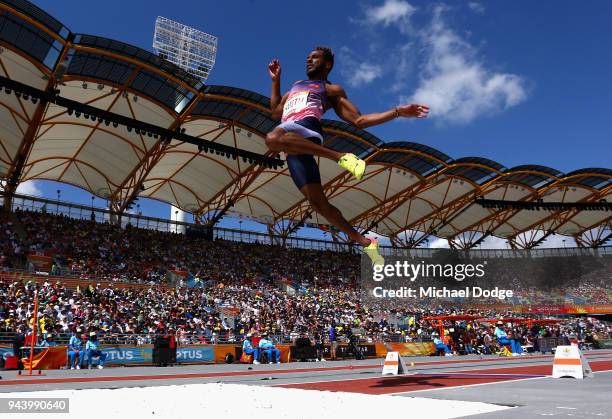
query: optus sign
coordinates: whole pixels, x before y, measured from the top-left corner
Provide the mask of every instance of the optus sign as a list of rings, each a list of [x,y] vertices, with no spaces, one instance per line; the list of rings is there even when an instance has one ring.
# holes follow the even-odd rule
[[[195,363],[200,362],[207,363],[214,362],[215,356],[213,347],[185,347],[177,349],[177,362]]]
[[[153,347],[121,346],[104,346],[101,348],[107,355],[106,364],[113,364],[127,365],[131,364],[143,364],[152,363],[153,353]],[[177,362],[194,363],[209,363],[214,362],[214,347],[206,346],[208,347],[186,347],[178,348],[177,353]]]

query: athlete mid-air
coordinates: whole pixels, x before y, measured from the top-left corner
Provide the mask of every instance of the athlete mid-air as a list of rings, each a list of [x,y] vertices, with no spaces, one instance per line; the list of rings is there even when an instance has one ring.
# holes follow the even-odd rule
[[[364,128],[384,123],[399,117],[426,118],[429,110],[427,106],[413,104],[400,106],[384,112],[362,115],[353,103],[348,100],[346,92],[340,85],[330,83],[327,78],[334,65],[334,57],[330,48],[317,46],[308,56],[306,62],[306,72],[309,79],[295,82],[291,90],[281,97],[280,90],[281,64],[276,58],[267,65],[272,82],[270,107],[274,119],[281,118],[281,124],[267,134],[266,144],[272,152],[286,152],[288,167],[293,181],[309,202],[313,210],[327,219],[329,223],[348,235],[351,239],[359,243],[374,265],[381,265],[385,262],[378,249],[378,242],[362,235],[353,228],[336,207],[330,204],[322,188],[319,169],[314,156],[332,159],[360,180],[365,172],[365,162],[353,154],[337,152],[322,145],[323,141],[321,117],[329,108],[333,108],[338,116],[345,121],[359,128]]]

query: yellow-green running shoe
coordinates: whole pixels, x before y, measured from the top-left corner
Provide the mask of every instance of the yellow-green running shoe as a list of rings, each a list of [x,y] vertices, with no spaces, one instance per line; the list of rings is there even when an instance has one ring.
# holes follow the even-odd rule
[[[373,266],[382,266],[385,262],[384,258],[380,255],[379,250],[379,244],[377,240],[371,238],[371,243],[367,246],[363,248],[364,253],[370,257]]]
[[[341,167],[345,169],[355,176],[356,179],[360,181],[363,176],[365,171],[366,165],[364,161],[358,158],[352,153],[346,153],[339,159],[338,163]]]

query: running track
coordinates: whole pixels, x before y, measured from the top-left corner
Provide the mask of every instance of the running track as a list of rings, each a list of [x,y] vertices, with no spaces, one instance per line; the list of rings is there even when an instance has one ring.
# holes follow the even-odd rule
[[[428,370],[409,376],[360,379],[345,378],[333,381],[333,377],[322,375],[319,382],[305,383],[287,384],[278,384],[283,387],[379,394],[383,394],[478,384],[483,384],[529,378],[538,378],[552,373],[552,355],[510,358],[501,358],[467,359],[457,358],[440,360],[436,358],[415,363],[415,368]],[[188,372],[180,374],[154,374],[160,370],[153,368],[143,375],[131,374],[125,369],[94,370],[87,373],[82,371],[57,371],[49,372],[49,376],[33,377],[12,375],[16,372],[3,372],[4,379],[0,379],[0,387],[30,385],[34,387],[44,384],[88,383],[103,382],[130,385],[144,383],[159,382],[161,386],[173,380],[188,379],[208,379],[215,378],[221,381],[234,377],[251,376],[256,379],[262,376],[267,377],[272,375],[290,382],[296,378],[315,373],[350,375],[366,370],[379,372],[382,362],[374,363],[370,362],[340,365],[329,364],[325,367],[293,368],[291,364],[284,364],[282,368],[268,369],[244,369],[245,365],[239,367],[226,365],[232,370],[201,372]],[[593,371],[612,370],[612,360],[599,360],[595,357],[612,355],[611,351],[591,352],[586,356]],[[437,373],[430,371],[450,368],[454,371]],[[504,367],[489,369],[494,363],[503,363]],[[534,362],[544,364],[525,366],[524,362]],[[517,366],[510,367],[511,363]]]

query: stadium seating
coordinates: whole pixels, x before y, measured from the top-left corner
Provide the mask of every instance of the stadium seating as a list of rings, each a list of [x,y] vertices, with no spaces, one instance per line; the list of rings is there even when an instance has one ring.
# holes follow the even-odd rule
[[[67,336],[79,327],[86,331],[99,331],[101,340],[109,342],[152,343],[158,331],[174,327],[179,344],[202,343],[239,342],[245,332],[267,332],[287,342],[293,340],[303,331],[326,338],[328,329],[332,323],[338,326],[340,338],[350,327],[360,327],[364,332],[362,339],[373,341],[419,342],[428,340],[438,325],[422,319],[428,315],[456,314],[465,310],[451,304],[406,304],[395,306],[387,301],[360,303],[358,284],[359,255],[222,241],[211,241],[158,231],[127,228],[41,213],[21,212],[18,217],[20,228],[7,218],[0,219],[0,260],[5,271],[0,273],[0,333],[13,333],[19,325],[29,328],[27,309],[33,298],[36,283],[40,288],[39,300],[41,304],[39,323],[41,331]],[[524,324],[514,328],[526,341],[537,336],[579,335],[583,341],[609,338],[612,332],[609,325],[593,319],[548,325],[533,329]],[[455,329],[449,345],[456,353],[469,353],[474,348],[483,348],[485,337],[491,330],[489,325],[469,321],[444,324]],[[28,252],[44,252],[52,255],[56,271],[63,269],[64,275],[40,275],[12,270],[20,259],[27,263]],[[566,299],[576,298],[610,304],[610,295],[595,282],[593,286],[582,286],[554,291]],[[552,293],[530,290],[518,297],[523,304],[548,303]],[[508,314],[508,307],[470,309],[469,313],[487,317]],[[199,286],[188,288],[174,277],[185,271],[196,279]],[[512,264],[504,268],[510,282],[517,274]],[[500,258],[490,263],[509,263]]]

